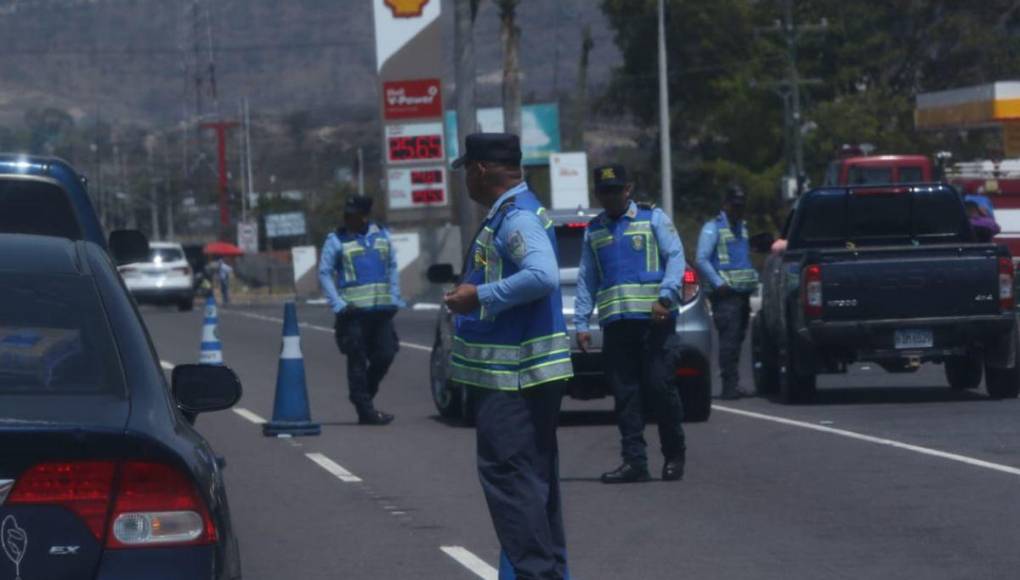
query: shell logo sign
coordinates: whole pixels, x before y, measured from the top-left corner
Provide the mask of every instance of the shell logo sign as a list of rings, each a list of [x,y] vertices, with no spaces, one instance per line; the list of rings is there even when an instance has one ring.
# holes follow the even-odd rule
[[[387,7],[389,7],[393,13],[394,17],[399,18],[414,18],[422,16],[423,10],[426,4],[428,4],[429,0],[384,0]]]

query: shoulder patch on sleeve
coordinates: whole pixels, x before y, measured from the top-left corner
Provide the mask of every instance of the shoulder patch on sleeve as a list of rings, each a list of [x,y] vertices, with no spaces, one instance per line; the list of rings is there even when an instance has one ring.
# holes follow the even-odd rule
[[[508,238],[508,249],[512,257],[516,261],[521,261],[527,252],[527,245],[525,239],[520,230],[514,230]]]

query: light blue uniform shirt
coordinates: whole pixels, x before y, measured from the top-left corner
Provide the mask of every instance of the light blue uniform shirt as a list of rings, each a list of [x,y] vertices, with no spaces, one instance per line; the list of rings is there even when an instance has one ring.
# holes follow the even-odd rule
[[[700,233],[696,256],[696,264],[700,272],[715,289],[727,284],[716,269],[713,263],[713,258],[716,254],[719,237],[718,226],[715,219],[705,223]],[[728,221],[725,212],[722,212],[722,216]],[[746,231],[740,236],[746,238]]]
[[[335,233],[331,233],[327,238],[322,250],[318,269],[320,285],[327,301],[334,313],[339,313],[347,307],[347,303],[340,297],[336,284],[337,268],[342,250],[342,245],[339,238]],[[400,308],[406,307],[406,303],[400,298],[399,279],[399,270],[397,265],[395,249],[391,247],[390,256],[389,272],[390,278],[389,282],[390,290],[394,305]],[[369,233],[382,229],[375,224],[370,224],[366,234],[356,236],[360,239]],[[388,231],[383,234],[389,239]]]
[[[652,211],[651,224],[661,256],[665,258],[666,266],[663,280],[660,286],[660,297],[665,297],[678,305],[684,272],[686,267],[682,242],[673,224],[661,209],[656,208]],[[597,292],[600,282],[594,253],[589,242],[588,231],[586,229],[584,237],[578,275],[574,320],[575,327],[578,332],[589,331],[589,319],[594,309],[593,294]],[[637,214],[638,208],[636,203],[631,201],[627,211],[620,219],[628,216],[632,218]]]
[[[538,216],[532,212],[521,210],[507,215],[495,236],[495,243],[509,249],[511,236],[519,235],[523,241],[523,253],[511,256],[519,271],[508,277],[491,283],[479,285],[477,291],[480,303],[493,315],[497,315],[513,307],[535,301],[559,289],[559,274],[557,258],[547,232]],[[528,190],[527,183],[522,183],[506,192],[495,202],[486,219],[492,219],[499,207],[510,197]]]

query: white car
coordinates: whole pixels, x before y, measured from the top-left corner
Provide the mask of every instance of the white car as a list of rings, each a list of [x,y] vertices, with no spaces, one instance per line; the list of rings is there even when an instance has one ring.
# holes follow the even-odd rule
[[[180,243],[164,242],[151,242],[148,261],[128,264],[118,267],[128,289],[139,303],[143,302],[176,304],[179,310],[184,311],[192,310],[194,301],[194,286],[192,269],[186,260],[184,251]]]

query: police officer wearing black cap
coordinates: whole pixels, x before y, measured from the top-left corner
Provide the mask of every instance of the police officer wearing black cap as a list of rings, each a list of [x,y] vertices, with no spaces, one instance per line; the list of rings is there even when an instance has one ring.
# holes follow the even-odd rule
[[[710,297],[714,321],[719,337],[719,363],[722,386],[721,399],[740,399],[747,394],[739,388],[739,360],[742,343],[746,334],[750,313],[750,297],[758,285],[758,275],[751,262],[747,225],[743,218],[747,195],[739,185],[731,185],[727,190],[722,210],[716,218],[705,223],[700,234],[697,252],[697,267],[712,289]]]
[[[456,316],[451,379],[471,391],[477,429],[477,456],[479,476],[502,550],[499,579],[562,579],[567,577],[565,538],[560,496],[556,431],[564,381],[572,377],[569,341],[563,316],[553,223],[523,178],[519,137],[509,134],[474,134],[467,136],[464,156],[454,161],[454,168],[463,168],[470,199],[490,209],[466,257],[462,283],[444,297],[446,305]]]
[[[369,219],[372,207],[372,198],[352,194],[345,202],[344,225],[328,236],[322,249],[319,267],[320,283],[329,305],[335,314],[335,338],[340,351],[346,355],[349,397],[357,412],[359,425],[384,425],[393,421],[395,416],[375,409],[374,398],[399,348],[399,344],[392,320],[398,309],[406,305],[400,296],[399,277],[395,253],[387,230]]]
[[[680,398],[670,379],[667,342],[675,334],[676,319],[685,261],[682,243],[669,217],[660,210],[630,200],[633,188],[622,165],[607,165],[594,170],[595,195],[605,210],[588,223],[583,242],[575,303],[575,322],[578,346],[586,353],[590,347],[589,318],[596,306],[604,338],[602,351],[607,375],[613,392],[622,445],[623,464],[601,476],[606,484],[643,482],[650,480],[644,435],[644,401],[649,401],[656,415],[664,460],[662,479],[668,481],[683,479],[686,449]]]

